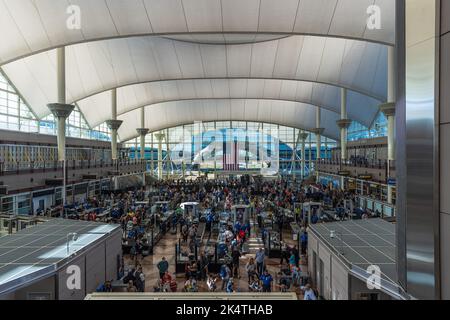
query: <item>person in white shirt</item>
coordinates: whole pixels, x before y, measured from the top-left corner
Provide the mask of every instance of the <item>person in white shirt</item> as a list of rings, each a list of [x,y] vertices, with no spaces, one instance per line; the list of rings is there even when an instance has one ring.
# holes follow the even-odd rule
[[[310,284],[306,284],[305,286],[301,287],[301,291],[302,289],[304,292],[304,300],[317,300],[316,294],[315,293],[313,289],[312,289]]]
[[[216,284],[217,278],[213,277],[214,276],[209,275],[207,281],[207,285],[210,292],[215,292],[216,288]]]

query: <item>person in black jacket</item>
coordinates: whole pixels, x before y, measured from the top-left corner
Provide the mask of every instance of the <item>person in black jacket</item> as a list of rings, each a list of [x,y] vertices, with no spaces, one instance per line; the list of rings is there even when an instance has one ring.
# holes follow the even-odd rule
[[[235,247],[232,253],[233,274],[234,277],[240,278],[240,270],[239,266],[241,254],[238,248],[236,247]]]
[[[209,263],[208,258],[204,253],[205,252],[201,252],[199,258],[198,263],[199,271],[198,269],[199,275],[199,279],[202,280],[206,280],[208,272],[208,267]]]
[[[300,256],[299,255],[299,251],[297,247],[298,246],[294,246],[291,251],[291,252],[295,257],[296,267],[299,267]]]

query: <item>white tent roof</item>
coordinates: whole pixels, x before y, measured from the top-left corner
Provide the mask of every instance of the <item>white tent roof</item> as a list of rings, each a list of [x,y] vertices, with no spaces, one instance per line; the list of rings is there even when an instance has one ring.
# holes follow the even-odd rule
[[[118,101],[118,115],[123,114],[139,108],[164,102],[188,100],[258,99],[300,102],[320,107],[338,113],[340,112],[340,88],[335,86],[311,82],[288,80],[258,79],[199,79],[195,80],[184,80],[160,81],[127,86],[118,89],[117,93]],[[349,117],[369,126],[378,112],[380,101],[353,91],[348,91],[348,113]],[[102,113],[97,106],[109,106],[111,99],[111,90],[79,101],[78,105],[86,118],[90,120],[90,125],[95,126],[109,119],[110,115],[109,109]]]
[[[256,41],[267,38],[267,34],[277,35],[306,34],[354,38],[390,44],[394,44],[395,1],[387,0],[197,0],[0,0],[0,30],[2,30],[2,40],[0,44],[0,65],[25,56],[57,47],[77,43],[110,38],[152,34],[169,36],[187,34],[187,39],[201,41],[217,41],[223,32],[229,34],[229,41]],[[382,30],[368,30],[367,25],[367,8],[374,3],[382,9]],[[67,28],[67,21],[70,16],[66,10],[71,5],[79,6],[81,13],[81,29],[72,30]],[[217,36],[201,36],[206,33],[215,33]],[[255,39],[259,34],[263,34],[260,39]]]
[[[323,119],[338,118],[341,87],[349,89],[348,106],[349,118],[370,126],[377,112],[379,103],[386,101],[387,63],[387,46],[395,42],[394,22],[395,1],[389,0],[124,0],[0,0],[0,29],[5,31],[0,42],[0,66],[39,118],[50,114],[46,104],[57,102],[56,47],[66,46],[66,62],[67,98],[69,103],[77,103],[89,124],[93,127],[111,118],[111,89],[118,88],[118,112],[125,121],[121,129],[122,140],[135,135],[135,128],[141,125],[134,122],[139,113],[136,109],[145,106],[151,111],[150,128],[163,128],[162,124],[189,122],[193,115],[199,115],[196,120],[228,120],[227,114],[234,117],[241,115],[256,121],[262,107],[266,117],[270,103],[271,117],[263,121],[287,125],[302,124],[304,128],[315,128],[315,117],[310,117],[309,110],[323,109]],[[382,9],[382,30],[367,29],[367,8],[374,4]],[[81,8],[81,30],[70,30],[65,26],[69,15],[66,11],[70,4]],[[333,126],[326,131],[330,137],[337,137],[336,124],[323,120],[322,127]],[[255,114],[235,109],[244,106],[254,106]],[[196,112],[208,103],[213,104],[205,114]],[[164,117],[169,109],[179,111],[168,120]],[[221,105],[227,110],[210,113]],[[274,115],[276,108],[288,114]],[[303,119],[291,119],[297,115],[309,115]],[[299,112],[291,112],[291,108],[300,108]]]

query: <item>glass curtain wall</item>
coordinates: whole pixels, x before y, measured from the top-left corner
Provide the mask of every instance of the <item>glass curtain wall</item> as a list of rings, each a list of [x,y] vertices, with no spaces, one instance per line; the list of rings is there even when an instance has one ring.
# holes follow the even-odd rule
[[[367,127],[358,122],[353,121],[348,130],[348,141],[357,141],[363,139],[383,137],[387,136],[387,120],[383,113],[380,112],[375,119],[375,120],[370,128]]]
[[[183,125],[151,133],[146,136],[146,142],[145,159],[149,161],[149,168],[157,169],[158,149],[156,134],[164,133],[166,138],[163,142],[163,167],[165,174],[180,174],[192,171],[213,172],[230,171],[224,158],[224,152],[221,146],[225,144],[231,145],[239,155],[239,160],[231,171],[238,171],[242,172],[259,170],[267,165],[260,156],[262,148],[266,154],[274,156],[275,147],[268,147],[264,141],[277,141],[278,153],[277,166],[281,175],[301,175],[301,142],[298,138],[300,129],[265,123],[238,121],[218,121]],[[317,157],[316,137],[311,133],[305,144],[306,174],[310,172],[309,154],[311,149],[313,163]],[[131,159],[140,158],[140,147],[139,138],[128,141],[124,145]],[[331,149],[338,147],[336,141],[322,137],[321,152],[322,159],[331,158]]]
[[[56,123],[52,114],[42,119],[38,119],[20,96],[15,90],[4,76],[0,72],[0,129],[33,133],[56,135]],[[77,138],[110,141],[110,131],[105,123],[95,128],[90,128],[77,106],[67,120],[67,136]]]

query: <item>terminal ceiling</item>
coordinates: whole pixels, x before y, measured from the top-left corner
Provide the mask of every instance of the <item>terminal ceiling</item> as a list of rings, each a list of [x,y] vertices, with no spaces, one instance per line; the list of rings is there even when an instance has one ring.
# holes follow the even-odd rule
[[[348,117],[367,126],[372,123],[378,112],[378,105],[387,99],[387,46],[395,43],[394,1],[388,0],[115,0],[0,0],[0,26],[3,40],[0,44],[0,64],[4,72],[40,119],[50,114],[46,105],[57,101],[56,60],[56,47],[66,46],[67,103],[77,103],[89,124],[93,127],[111,118],[111,89],[118,88],[118,115],[124,123],[119,132],[121,139],[126,140],[137,136],[135,128],[140,127],[140,107],[146,107],[146,126],[152,131],[193,121],[232,120],[265,121],[307,129],[316,128],[315,117],[317,108],[322,108],[321,127],[327,128],[324,135],[336,139],[339,134],[335,122],[340,116],[340,87],[348,88]],[[383,11],[381,30],[368,30],[366,9],[373,4],[378,5]],[[78,5],[81,10],[81,30],[69,30],[66,26],[67,15],[66,10],[69,5]]]

